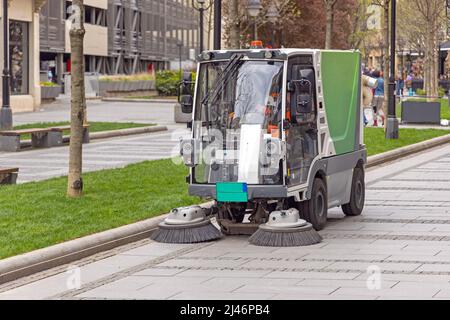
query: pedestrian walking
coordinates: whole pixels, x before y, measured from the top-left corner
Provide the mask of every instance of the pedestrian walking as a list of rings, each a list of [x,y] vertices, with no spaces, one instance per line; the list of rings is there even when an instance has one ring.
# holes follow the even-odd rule
[[[405,85],[409,96],[412,96],[413,94],[412,82],[414,77],[413,76],[413,72],[409,73],[407,77],[406,76]]]
[[[404,90],[405,82],[403,77],[402,74],[400,74],[397,76],[396,83],[396,96],[399,97],[403,97],[404,93]]]
[[[382,108],[384,101],[384,79],[381,72],[379,70],[375,70],[373,73],[373,77],[377,79],[378,84],[374,91],[374,96],[372,106],[373,106],[374,114],[374,126],[376,126],[380,125],[379,120],[381,120],[381,124],[384,124],[384,115],[382,109]]]

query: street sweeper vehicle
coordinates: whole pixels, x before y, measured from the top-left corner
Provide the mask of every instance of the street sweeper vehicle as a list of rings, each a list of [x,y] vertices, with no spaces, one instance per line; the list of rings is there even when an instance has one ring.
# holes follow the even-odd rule
[[[317,232],[326,226],[328,208],[340,206],[346,216],[360,215],[364,207],[365,195],[364,170],[367,156],[363,140],[361,59],[359,52],[304,49],[250,49],[238,50],[206,51],[200,55],[195,83],[186,76],[180,88],[180,102],[183,112],[192,113],[191,138],[181,140],[180,152],[185,165],[191,169],[187,179],[190,195],[213,200],[213,204],[207,207],[198,206],[174,209],[153,235],[154,240],[164,242],[191,243],[216,239],[223,235],[250,235],[249,241],[254,245],[275,246],[293,246],[308,245],[320,242],[321,238]],[[210,221],[213,216],[220,230]]]

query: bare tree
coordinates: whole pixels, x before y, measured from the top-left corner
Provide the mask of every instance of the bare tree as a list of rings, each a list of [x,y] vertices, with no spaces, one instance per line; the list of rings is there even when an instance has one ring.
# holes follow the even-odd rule
[[[423,21],[424,28],[422,32],[424,32],[425,51],[424,68],[424,88],[428,96],[433,97],[438,97],[438,81],[439,71],[438,67],[439,59],[439,53],[438,55],[440,37],[439,36],[443,23],[445,8],[445,1],[439,0],[412,0],[411,3],[416,12],[417,18]]]
[[[382,109],[384,114],[387,115],[387,107],[389,98],[388,94],[389,90],[390,60],[390,30],[389,26],[390,18],[389,14],[390,12],[390,0],[373,0],[372,4],[380,6],[382,9],[382,23],[383,45],[383,67],[384,89],[384,99]],[[386,125],[387,121],[385,121],[385,129]]]
[[[213,15],[214,11],[213,8],[213,4],[214,0],[210,0],[209,3],[207,1],[208,10],[205,11],[205,18],[206,26],[205,28],[207,36],[207,43],[206,48],[207,50],[211,50],[212,39],[214,27],[214,19]]]
[[[249,20],[247,10],[247,0],[231,0],[223,2],[223,8],[225,21],[224,30],[224,37],[229,48],[239,48],[248,44],[247,37],[248,33],[254,26],[254,20]],[[257,20],[257,28],[262,28],[268,25],[268,20],[266,16],[269,5],[274,2],[278,10],[280,17],[277,24],[283,27],[286,22],[292,21],[300,15],[299,11],[296,4],[296,0],[262,0],[262,9]]]
[[[82,170],[82,154],[83,132],[83,124],[86,119],[86,104],[85,95],[84,72],[84,50],[83,45],[85,32],[84,25],[84,0],[73,0],[72,5],[71,27],[70,32],[71,60],[71,133],[70,144],[69,169],[67,195],[71,197],[78,197],[82,196],[83,189]]]
[[[368,8],[372,0],[355,0],[355,4],[353,8],[352,6],[349,14],[352,19],[351,33],[349,37],[349,47],[353,49],[360,49],[363,57],[366,58],[369,52],[372,43],[377,35],[377,31],[369,29],[368,25],[368,21],[372,14],[368,12]]]
[[[325,45],[325,49],[331,49],[332,41],[333,26],[334,18],[334,9],[337,2],[337,0],[323,0],[325,4],[326,14],[326,30]]]
[[[230,1],[229,10],[229,24],[230,32],[229,41],[231,48],[235,49],[239,49],[240,47],[240,29],[239,8],[239,0],[232,0]]]

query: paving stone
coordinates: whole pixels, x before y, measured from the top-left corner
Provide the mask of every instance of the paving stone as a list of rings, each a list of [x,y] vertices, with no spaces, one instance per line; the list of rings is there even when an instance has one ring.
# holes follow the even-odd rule
[[[362,273],[357,271],[343,272],[317,272],[313,271],[303,272],[287,272],[274,271],[264,276],[264,278],[284,278],[301,280],[302,279],[338,279],[336,280],[343,279],[354,279]]]
[[[422,265],[419,263],[403,263],[373,262],[375,263],[367,262],[336,262],[327,267],[328,269],[349,270],[355,270],[359,271],[366,272],[369,267],[375,266],[381,269],[381,271],[414,271]]]
[[[266,285],[263,281],[259,284],[249,285],[245,285],[240,287],[233,292],[244,293],[242,292],[251,293],[278,293],[278,294],[282,293],[287,294],[285,293],[300,294],[320,294],[327,295],[338,289],[338,287],[328,286],[329,287],[309,286],[305,286],[301,285],[301,283],[295,286],[286,286],[270,285]]]
[[[306,279],[301,281],[297,285],[305,286],[310,287],[312,286],[327,287],[331,286],[336,287],[349,287],[362,288],[367,289],[367,279],[357,280],[349,280],[341,279],[337,280],[331,279]],[[381,284],[381,288],[391,288],[398,283],[398,281],[394,281],[382,280]]]
[[[176,274],[177,277],[225,277],[248,278],[260,278],[267,274],[271,272],[266,270],[250,270],[252,271],[242,270],[237,271],[235,270],[202,270],[188,269]]]
[[[296,285],[296,284],[301,282],[303,280],[296,281],[291,279],[281,278],[269,278],[265,277],[264,279],[256,278],[246,278],[220,277],[216,277],[209,279],[202,283],[214,286],[220,286],[225,283],[231,283],[236,284],[241,286],[246,285],[253,285],[263,283],[269,286],[278,286],[280,287]]]
[[[446,282],[450,282],[450,274],[446,275],[440,275],[420,274],[414,273],[416,274],[388,273],[382,273],[381,276],[382,281],[397,281],[397,282],[401,281],[414,282],[420,285],[421,283]],[[354,280],[367,280],[368,275],[366,273],[359,276]]]
[[[252,261],[246,262],[240,266],[246,268],[295,268],[318,269],[323,269],[333,263],[329,261],[282,261],[284,260],[278,261],[268,261],[254,260]]]
[[[199,292],[185,291],[170,297],[171,300],[225,300],[229,301],[240,300],[267,300],[274,296],[273,292],[269,294],[265,293],[235,293],[237,292],[229,293],[221,293],[203,292]]]
[[[173,276],[187,270],[183,268],[169,269],[153,268],[149,268],[142,271],[133,274],[136,276]]]
[[[421,286],[418,286],[414,288],[400,288],[398,289],[394,288],[375,290],[364,289],[360,288],[356,288],[342,287],[333,292],[332,295],[355,295],[377,297],[388,297],[403,298],[420,297],[426,299],[431,298],[439,292],[439,289],[431,288],[421,288]]]
[[[167,267],[190,268],[200,267],[205,268],[229,268],[236,267],[244,265],[248,261],[244,260],[219,260],[197,259],[172,259],[157,265],[160,267]]]
[[[282,294],[278,294],[271,298],[271,300],[375,300],[379,297],[376,296],[372,297],[367,296],[351,295],[325,295],[303,294],[288,294],[280,293]]]
[[[450,273],[450,264],[424,264],[416,270],[418,271],[416,272],[445,272]]]
[[[163,287],[158,287],[158,291],[153,288],[149,289],[152,286],[149,286],[140,290],[124,290],[117,288],[113,290],[109,287],[100,287],[83,293],[76,296],[77,298],[116,299],[143,299],[141,300],[150,299],[166,299],[179,293],[181,291]]]

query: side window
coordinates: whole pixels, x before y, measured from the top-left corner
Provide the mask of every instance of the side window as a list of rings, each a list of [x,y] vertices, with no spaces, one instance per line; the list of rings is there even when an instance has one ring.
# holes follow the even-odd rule
[[[291,75],[289,87],[291,96],[290,101],[290,110],[293,123],[303,123],[315,121],[315,108],[316,104],[315,87],[315,78],[314,69],[310,66],[299,64],[293,64],[291,68]]]

